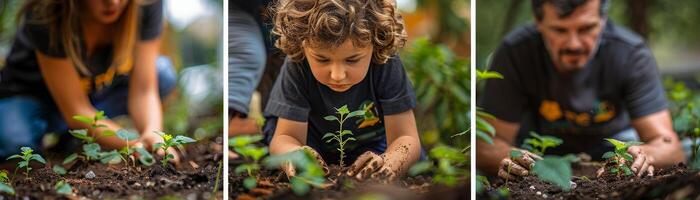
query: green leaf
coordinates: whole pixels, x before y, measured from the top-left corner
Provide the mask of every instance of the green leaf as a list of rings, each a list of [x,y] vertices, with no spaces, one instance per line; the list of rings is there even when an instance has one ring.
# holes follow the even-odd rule
[[[15,190],[9,185],[5,183],[0,182],[0,192],[1,192],[11,195],[15,195]]]
[[[329,116],[325,116],[324,119],[328,121],[338,121],[338,118],[336,116],[330,115]]]
[[[101,148],[99,144],[93,143],[89,143],[91,144],[87,144],[83,145],[83,150],[86,156],[90,157],[91,158],[99,158],[99,154],[101,150]]]
[[[570,183],[572,176],[572,172],[570,164],[567,159],[562,158],[557,156],[546,156],[541,160],[536,162],[533,170],[538,177],[542,180],[549,182],[558,186],[562,189],[566,191],[570,190],[571,186]]]
[[[67,173],[66,169],[58,165],[54,165],[52,169],[53,171],[54,172],[60,175],[65,175]]]
[[[15,158],[21,158],[21,156],[19,155],[13,155],[9,157],[5,160],[17,159]]]
[[[617,168],[611,168],[610,171],[612,174],[617,174],[619,171],[619,169]]]
[[[93,118],[81,115],[76,115],[72,117],[73,119],[83,123],[87,125],[90,125],[94,123],[94,122]]]
[[[611,152],[607,152],[601,157],[604,159],[608,159],[614,157],[616,155],[615,152],[609,151]]]
[[[56,191],[56,193],[60,194],[69,195],[73,193],[71,185],[63,181],[59,181],[55,186],[54,188]]]
[[[630,169],[630,168],[626,166],[623,166],[621,167],[626,177],[627,176],[633,175],[633,173]]]
[[[87,143],[91,143],[94,142],[94,138],[89,136],[87,130],[85,129],[79,129],[77,130],[69,130],[69,133],[73,136]]]
[[[117,134],[114,131],[110,130],[105,130],[101,132],[102,136],[107,137],[115,136]]]
[[[193,143],[197,141],[195,139],[185,136],[181,135],[177,135],[173,140],[176,144],[180,144]]]
[[[233,138],[229,139],[229,147],[241,147],[245,146],[249,144],[252,144],[259,141],[263,139],[263,136],[261,135],[240,135],[242,136],[231,137]]]
[[[337,113],[337,114],[344,115],[350,113],[349,109],[348,109],[347,105],[345,105],[340,108],[336,109]]]
[[[245,188],[250,190],[251,189],[255,188],[257,186],[257,182],[255,178],[251,177],[246,177],[248,178],[244,179],[243,184]]]
[[[24,168],[28,166],[28,162],[26,161],[21,161],[19,162],[18,163],[18,168]]]
[[[347,119],[357,116],[361,116],[365,114],[364,110],[356,110],[358,111],[354,111],[348,114],[349,115],[345,118]]]
[[[123,129],[121,129],[117,131],[116,134],[117,137],[123,140],[129,141],[133,141],[139,138],[139,134]]]
[[[155,160],[151,154],[145,148],[141,147],[134,148],[134,149],[139,155],[139,159],[140,163],[146,166],[150,166],[154,164],[155,162]]]
[[[106,164],[115,164],[121,162],[121,155],[118,151],[114,150],[107,152],[100,153],[102,154],[99,156],[100,160],[101,163]]]
[[[293,191],[296,195],[301,196],[309,192],[310,188],[310,186],[305,182],[298,177],[292,177],[290,181],[291,187]]]
[[[65,165],[70,163],[76,160],[78,156],[77,153],[74,153],[65,158],[63,162],[61,163]]]
[[[491,137],[495,136],[495,128],[489,123],[485,120],[477,117],[476,121],[477,131],[481,131],[482,132],[487,133],[492,136]]]
[[[614,139],[610,138],[605,138],[609,143],[613,144],[616,150],[620,150],[625,148],[626,146],[624,142]]]
[[[153,148],[153,151],[155,151],[162,148],[165,144],[163,143],[159,143],[161,142],[154,144],[152,148]]]
[[[47,164],[46,163],[45,159],[41,156],[37,154],[34,154],[31,156],[31,160],[34,160],[43,164]]]
[[[340,135],[341,136],[349,135],[353,135],[352,131],[348,130],[343,130]]]
[[[409,175],[411,176],[415,176],[426,172],[430,170],[433,166],[432,162],[428,161],[420,161],[413,165],[409,170]]]
[[[326,140],[326,138],[331,138],[335,136],[335,134],[333,133],[329,133],[331,132],[327,133],[322,137],[322,140]]]
[[[495,79],[493,78],[499,79],[503,79],[503,77],[500,73],[491,71],[483,70],[478,70],[476,71],[477,77],[478,80]]]
[[[105,113],[104,111],[98,111],[95,116],[94,118],[97,122],[97,120],[102,120],[106,118]]]
[[[621,154],[624,159],[630,162],[633,162],[633,156],[630,154],[626,152],[625,152]]]

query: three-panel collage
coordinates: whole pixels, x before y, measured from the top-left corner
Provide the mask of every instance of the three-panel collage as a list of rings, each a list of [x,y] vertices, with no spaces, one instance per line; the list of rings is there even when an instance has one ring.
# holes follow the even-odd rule
[[[650,199],[700,199],[700,22],[700,1],[626,0],[0,0],[0,200],[66,199],[263,200],[353,200]]]

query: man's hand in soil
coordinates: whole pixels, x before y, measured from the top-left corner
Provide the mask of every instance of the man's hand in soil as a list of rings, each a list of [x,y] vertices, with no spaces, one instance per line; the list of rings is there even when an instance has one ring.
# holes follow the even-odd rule
[[[299,149],[302,150],[306,151],[309,153],[317,160],[324,171],[324,175],[327,175],[329,170],[328,167],[323,159],[317,151],[316,151],[312,148],[308,146],[304,146]],[[296,176],[296,170],[291,162],[285,162],[287,163],[283,164],[282,169],[285,173],[290,180],[292,176]]]
[[[542,159],[541,157],[535,154],[528,151],[516,148],[512,148],[515,150],[520,151],[522,155],[519,157],[508,157],[503,159],[499,165],[498,176],[504,179],[509,180],[516,180],[520,177],[527,176],[529,172],[534,166],[535,162]]]
[[[654,160],[654,158],[646,154],[643,149],[639,146],[632,146],[627,149],[627,152],[631,154],[634,160],[630,168],[634,174],[638,177],[640,177],[646,174],[648,176],[653,176],[655,168],[652,164]],[[598,177],[602,176],[606,168],[602,167],[596,172]],[[626,163],[626,159],[620,159],[620,163]]]
[[[152,150],[153,146],[157,143],[162,143],[164,142],[163,138],[159,135],[153,132],[149,132],[141,135],[141,137],[136,141],[134,146],[137,147],[142,147],[148,150]],[[169,148],[168,153],[173,155],[174,157],[169,161],[172,163],[177,167],[180,163],[180,158],[179,154],[177,150],[173,148]],[[159,149],[155,152],[160,156],[164,156],[167,154],[161,149]]]
[[[385,163],[384,154],[378,155],[371,151],[367,151],[358,157],[354,163],[350,167],[347,172],[347,175],[351,177],[354,176],[356,179],[361,180],[368,177],[375,178],[381,177],[386,178],[387,181],[392,181],[397,177],[396,172],[391,168],[392,164],[388,163]]]

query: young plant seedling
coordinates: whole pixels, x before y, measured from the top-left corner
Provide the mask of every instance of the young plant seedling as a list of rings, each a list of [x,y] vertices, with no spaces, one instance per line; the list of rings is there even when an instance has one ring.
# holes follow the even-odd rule
[[[157,143],[153,146],[154,150],[160,149],[163,150],[166,154],[161,161],[161,163],[164,167],[167,166],[168,161],[174,158],[174,155],[169,153],[168,152],[167,150],[172,147],[182,147],[183,144],[192,143],[197,141],[193,139],[185,136],[179,135],[178,135],[174,137],[172,135],[157,131],[154,133],[156,133],[161,136],[164,141],[163,143]]]
[[[8,194],[13,195],[15,194],[15,190],[12,187],[10,183],[10,181],[8,177],[8,172],[5,170],[0,170],[0,192]]]
[[[119,151],[120,156],[121,158],[125,163],[127,167],[127,170],[129,167],[129,163],[128,165],[129,156],[135,151],[129,146],[129,142],[135,140],[139,138],[138,134],[127,130],[121,129],[117,131],[116,136],[121,139],[126,141],[126,146],[120,150]],[[132,163],[133,166],[136,163]]]
[[[340,152],[340,156],[339,163],[342,168],[344,166],[345,150],[345,145],[347,142],[357,140],[351,135],[353,135],[352,131],[343,129],[343,125],[347,119],[349,119],[353,117],[360,116],[364,115],[364,110],[359,110],[350,112],[346,104],[340,108],[336,108],[336,113],[339,117],[332,115],[327,116],[323,118],[328,121],[337,121],[339,124],[339,130],[334,133],[326,133],[322,138],[322,140],[326,140],[326,143],[330,143],[332,141],[336,141],[339,146],[337,150]],[[344,139],[345,135],[349,135],[348,137]]]
[[[567,191],[571,189],[571,183],[572,175],[571,162],[577,162],[578,158],[573,155],[569,154],[564,156],[544,156],[542,160],[537,160],[532,170],[532,172],[540,179],[546,181],[555,185],[561,188],[562,190]]]
[[[430,171],[434,174],[433,181],[448,186],[453,186],[462,181],[468,180],[469,172],[464,166],[468,167],[467,162],[467,156],[459,149],[444,145],[439,145],[432,149],[431,149],[428,156],[431,159],[427,161],[421,161],[413,165],[409,170],[409,174],[413,176]]]
[[[229,140],[229,147],[231,147],[248,162],[237,166],[234,170],[235,174],[239,175],[244,172],[246,172],[248,176],[243,182],[245,187],[250,190],[257,186],[257,176],[261,167],[260,166],[260,159],[268,153],[267,147],[258,147],[253,144],[263,139],[262,135],[256,135],[252,136],[246,135],[234,137]]]
[[[564,142],[559,138],[552,136],[547,135],[543,136],[531,131],[530,134],[531,137],[524,140],[523,147],[540,156],[544,155],[548,147],[549,148],[553,148],[558,146]]]
[[[294,166],[297,174],[290,179],[290,184],[292,189],[295,194],[300,196],[308,193],[311,188],[311,186],[319,188],[323,188],[325,184],[324,172],[318,161],[311,153],[305,150],[299,150],[283,154],[270,156],[262,161],[267,168],[280,168],[283,164],[290,163]]]
[[[83,141],[83,156],[82,158],[86,161],[90,161],[96,159],[101,159],[101,156],[110,156],[111,159],[115,154],[112,152],[108,152],[104,155],[101,151],[101,146],[95,142],[97,139],[97,137],[92,137],[89,133],[89,129],[80,129],[76,130],[69,130],[69,133],[73,136]],[[77,115],[73,116],[73,119],[82,123],[90,127],[90,129],[95,130],[99,128],[106,128],[107,126],[103,124],[98,124],[99,120],[106,119],[104,111],[98,111],[95,116],[91,117],[81,115]],[[76,154],[71,154],[65,159],[63,163],[67,164],[75,160],[79,156]],[[114,136],[115,132],[111,130],[102,130],[102,136]],[[102,158],[103,161],[107,159]]]
[[[30,178],[29,172],[33,169],[29,166],[29,165],[32,160],[39,162],[43,164],[47,164],[44,158],[38,154],[34,154],[32,149],[28,147],[21,147],[21,154],[19,154],[13,155],[7,158],[7,160],[16,159],[20,159],[20,160],[16,169],[20,168],[24,168],[26,177]]]
[[[643,144],[644,143],[634,141],[628,142],[623,142],[615,139],[608,138],[604,139],[613,145],[614,145],[615,149],[614,151],[607,152],[601,157],[612,164],[609,169],[609,172],[619,177],[620,175],[628,176],[633,175],[633,173],[629,166],[633,163],[633,156],[629,153],[627,151],[629,147]]]

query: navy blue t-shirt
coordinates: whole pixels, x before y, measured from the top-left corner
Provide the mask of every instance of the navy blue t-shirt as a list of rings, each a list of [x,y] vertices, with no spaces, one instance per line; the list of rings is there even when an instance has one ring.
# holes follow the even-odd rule
[[[584,68],[568,76],[560,75],[556,70],[541,35],[533,24],[526,25],[510,33],[503,41],[494,54],[489,68],[503,75],[504,79],[491,79],[487,81],[484,89],[481,93],[479,105],[487,112],[504,121],[520,123],[523,118],[534,119],[534,130],[526,130],[520,132],[534,131],[563,138],[564,144],[549,152],[557,154],[585,152],[599,148],[605,138],[632,127],[630,121],[665,109],[667,104],[656,62],[650,50],[639,36],[608,21],[601,36],[598,50]],[[523,116],[530,112],[533,116]],[[600,155],[590,155],[595,158]]]
[[[0,71],[0,98],[18,95],[28,95],[44,100],[50,100],[51,97],[41,75],[35,51],[53,57],[65,58],[66,54],[60,41],[57,41],[55,46],[50,46],[49,27],[32,22],[32,13],[27,13],[23,24],[19,26],[13,45],[7,57],[5,66]],[[133,66],[131,60],[120,66],[110,67],[112,63],[113,47],[111,45],[98,46],[90,57],[86,58],[85,52],[83,52],[83,62],[91,73],[90,77],[81,73],[81,85],[88,95],[105,88],[118,80],[124,80]],[[162,0],[157,0],[141,6],[139,11],[138,34],[141,41],[151,40],[159,36],[163,28],[163,4]]]
[[[307,61],[295,62],[286,59],[282,67],[281,72],[271,92],[269,102],[265,110],[265,115],[274,119],[267,121],[275,123],[277,117],[295,121],[308,123],[307,144],[317,144],[312,147],[320,153],[325,161],[330,164],[338,163],[339,153],[337,149],[337,142],[333,141],[329,143],[320,139],[327,133],[336,131],[340,128],[337,122],[324,120],[325,116],[332,115],[337,116],[335,109],[347,105],[350,111],[365,110],[366,115],[349,119],[344,125],[344,130],[351,130],[357,140],[348,142],[346,146],[347,163],[353,162],[357,156],[377,145],[386,145],[386,136],[384,124],[384,116],[401,113],[416,108],[416,99],[414,91],[399,57],[394,55],[384,64],[371,64],[365,77],[362,81],[343,92],[337,92],[322,84],[315,79]],[[275,124],[267,124],[266,126],[275,126]]]

